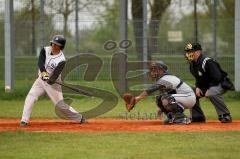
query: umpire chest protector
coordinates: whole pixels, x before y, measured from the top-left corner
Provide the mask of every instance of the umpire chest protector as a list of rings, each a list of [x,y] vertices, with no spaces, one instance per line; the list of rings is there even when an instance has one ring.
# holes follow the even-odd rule
[[[223,71],[218,63],[214,60],[208,57],[201,55],[200,55],[198,60],[196,61],[198,62],[190,62],[190,71],[195,78],[196,80],[196,86],[202,88],[208,88],[212,86],[217,86],[227,74],[227,73]]]

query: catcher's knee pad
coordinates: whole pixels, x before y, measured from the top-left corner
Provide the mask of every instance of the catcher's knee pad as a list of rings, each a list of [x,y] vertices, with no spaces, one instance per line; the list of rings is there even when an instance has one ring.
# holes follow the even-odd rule
[[[175,102],[176,103],[171,103],[165,106],[165,108],[168,112],[179,113],[183,113],[184,109],[183,108],[180,104]]]
[[[175,98],[171,95],[163,95],[161,98],[162,105],[165,107],[165,106],[170,104],[171,103],[176,102]]]
[[[162,106],[161,97],[162,96],[156,96],[156,102],[157,106]]]
[[[174,97],[170,95],[165,95],[164,97],[163,95],[161,99],[163,107],[168,111],[166,112],[171,112],[175,113],[180,112],[181,114],[184,110],[183,106],[179,103],[177,103]]]
[[[156,101],[157,107],[159,107],[160,108],[162,112],[167,113],[167,112],[162,103],[161,97],[163,96],[156,96]]]

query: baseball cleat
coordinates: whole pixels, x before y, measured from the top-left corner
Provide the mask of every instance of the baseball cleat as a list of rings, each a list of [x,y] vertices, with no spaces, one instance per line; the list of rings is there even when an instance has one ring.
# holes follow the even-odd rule
[[[185,117],[181,124],[183,124],[187,125],[191,123],[191,120],[187,117]]]
[[[86,118],[82,117],[80,121],[80,124],[84,124],[88,122],[87,121]]]
[[[174,121],[170,120],[166,120],[162,123],[165,125],[187,125],[191,123],[191,120],[188,118],[182,118],[184,119],[172,120]]]
[[[28,123],[27,122],[21,121],[19,126],[22,127],[24,127],[28,125]]]
[[[232,122],[232,118],[230,114],[226,114],[219,116],[219,119],[221,123],[231,123]]]
[[[178,118],[169,118],[171,119],[168,118],[165,120],[163,122],[164,125],[173,125],[171,124],[178,125],[187,125],[191,123],[191,121],[188,117],[184,116],[186,117]]]

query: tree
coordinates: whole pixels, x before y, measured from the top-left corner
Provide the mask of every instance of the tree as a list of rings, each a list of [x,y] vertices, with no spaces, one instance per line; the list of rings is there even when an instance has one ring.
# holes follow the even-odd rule
[[[14,16],[15,25],[14,28],[15,28],[16,42],[15,40],[17,53],[19,55],[23,54],[24,55],[35,55],[36,51],[36,35],[35,30],[38,26],[39,25],[35,25],[35,20],[39,18],[39,5],[38,7],[35,3],[34,5],[34,0],[32,0],[28,2],[24,2],[24,7],[19,10],[15,11]]]
[[[170,4],[171,2],[171,0],[160,0],[162,1],[156,0],[149,1],[150,8],[151,10],[151,14],[149,26],[149,37],[151,37],[149,40],[149,57],[147,58],[151,59],[151,54],[156,51],[156,47],[157,48],[155,44],[157,44],[157,37],[159,30],[159,26],[161,18],[163,14]],[[143,7],[142,0],[132,0],[132,11],[133,23],[133,27],[135,39],[137,55],[138,59],[141,60],[143,59],[142,53],[143,51],[143,45],[142,41],[143,33],[143,27],[142,23],[143,17]]]
[[[95,40],[102,42],[109,40],[117,40],[118,34],[117,35],[116,32],[118,33],[119,27],[119,1],[115,1],[111,4],[107,3],[104,3],[101,5],[105,7],[105,11],[101,13],[98,14],[98,24],[96,25],[95,26],[93,30],[94,30],[94,37],[91,37]]]
[[[64,36],[67,36],[68,34],[68,21],[69,17],[75,10],[75,6],[76,0],[49,0],[47,1],[45,6],[49,8],[47,9],[54,10],[52,11],[56,14],[59,14],[63,16],[63,32]],[[86,0],[84,1],[80,1],[82,2],[77,4],[79,4],[79,10],[81,10],[89,5],[93,3],[94,2],[90,0]]]
[[[149,49],[148,47],[149,52],[149,56],[151,59],[151,54],[157,51],[158,38],[159,28],[160,21],[163,14],[166,10],[170,4],[172,2],[169,0],[164,0],[158,1],[160,0],[154,0],[153,3],[154,4],[149,3],[151,10],[151,16],[149,24]]]
[[[234,0],[217,0],[217,5],[216,9],[217,13],[216,18],[216,23],[217,38],[216,36],[217,42],[217,53],[226,55],[227,54],[233,54],[234,50],[234,8]],[[204,50],[210,54],[213,49],[212,50],[213,44],[213,38],[212,33],[213,35],[212,14],[212,5],[211,0],[200,0],[202,1],[198,1],[198,6],[202,10],[198,9],[197,15],[199,20],[198,26],[199,30],[199,38],[201,43],[204,43]],[[176,25],[176,27],[181,26],[183,33],[184,41],[193,41],[193,34],[194,27],[192,27],[193,22],[192,21],[194,17],[192,12],[190,12],[190,13],[183,15],[181,19]],[[193,1],[190,1],[189,6],[193,6]]]
[[[216,29],[217,33],[216,37],[217,41],[217,53],[220,54],[232,54],[234,51],[234,18],[235,4],[235,0],[216,0]],[[204,3],[201,4],[207,7],[207,8],[206,12],[201,14],[202,19],[208,19],[208,18],[212,20],[212,1],[208,0],[205,0]],[[200,27],[203,28],[210,28],[209,30],[205,29],[206,31],[211,32],[212,26],[211,25],[207,27],[201,24]]]
[[[132,0],[132,6],[131,6],[133,21],[133,28],[135,40],[135,45],[137,53],[137,56],[138,60],[143,60],[143,39],[142,41],[143,33],[143,23],[142,25],[143,17],[143,5],[142,0]]]

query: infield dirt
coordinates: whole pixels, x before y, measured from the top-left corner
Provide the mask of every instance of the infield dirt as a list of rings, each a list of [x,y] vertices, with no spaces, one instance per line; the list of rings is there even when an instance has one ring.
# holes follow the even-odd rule
[[[163,125],[161,121],[157,120],[131,120],[109,119],[91,119],[87,121],[89,122],[84,124],[80,124],[73,122],[64,120],[52,119],[32,119],[29,125],[25,127],[19,127],[19,119],[0,119],[0,132],[7,131],[20,131],[43,132],[189,132],[222,131],[240,131],[240,120],[235,120],[231,123],[224,124],[218,121],[210,120],[205,123],[192,123],[188,125]]]

